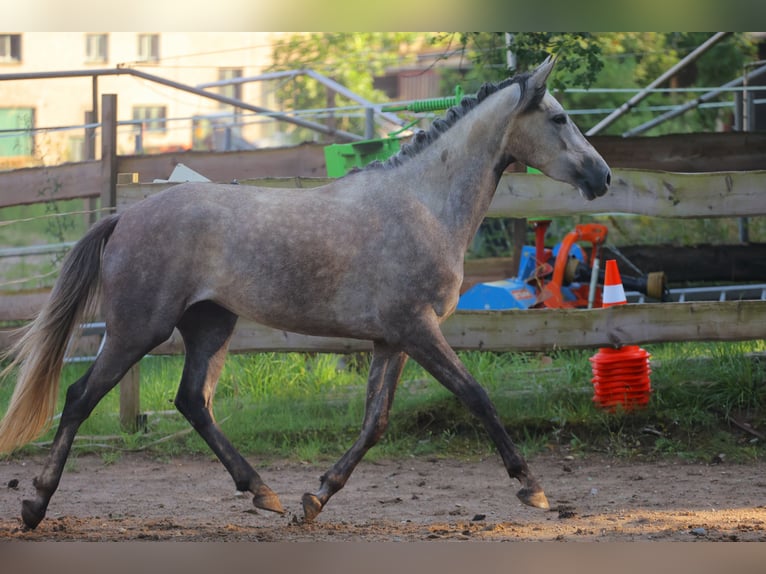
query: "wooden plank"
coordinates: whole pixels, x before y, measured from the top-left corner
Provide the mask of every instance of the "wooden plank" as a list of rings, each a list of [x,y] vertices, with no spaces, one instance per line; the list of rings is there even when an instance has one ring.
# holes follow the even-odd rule
[[[633,304],[601,309],[548,309],[493,311],[459,311],[443,324],[443,332],[452,346],[459,350],[511,351],[538,351],[559,348],[595,348],[605,346],[681,341],[734,341],[766,338],[766,301],[733,301],[719,302]],[[246,320],[239,320],[230,348],[232,352],[321,352],[344,353],[371,350],[371,344],[366,341],[307,336],[274,329]],[[183,351],[180,337],[177,333],[152,353],[158,354],[175,354]]]
[[[165,182],[151,183],[146,182],[134,184],[118,185],[117,202],[117,212],[122,211],[131,205],[148,197],[178,184]],[[266,187],[307,189],[328,183],[333,180],[326,178],[300,177],[266,177],[268,178],[248,179],[239,182],[243,185],[252,185]]]
[[[101,103],[102,127],[101,163],[102,169],[101,200],[101,208],[114,211],[116,207],[116,192],[118,171],[117,152],[117,94],[103,94]]]
[[[620,136],[595,136],[588,139],[613,168],[641,169],[686,172],[742,171],[766,170],[766,133],[729,132],[724,133],[673,134],[650,137],[624,138]],[[159,154],[123,156],[119,157],[120,171],[141,173],[142,181],[151,181],[156,178],[166,178],[179,161],[215,181],[229,181],[234,178],[238,179],[266,177],[322,177],[326,175],[323,144],[305,143],[297,146],[232,152],[206,152],[190,151]]]
[[[585,201],[574,187],[540,175],[526,174],[503,174],[488,214],[496,217],[541,216],[556,216],[576,214],[622,213],[674,218],[759,216],[766,215],[766,202],[763,192],[766,187],[766,171],[700,173],[694,174],[614,169],[610,188],[607,194],[593,201]]]
[[[690,174],[613,169],[613,182],[608,193],[602,197],[592,201],[585,200],[574,187],[540,175],[512,173],[503,174],[488,212],[487,217],[518,217],[545,216],[549,217],[578,214],[621,213],[675,218],[761,216],[766,214],[766,202],[762,190],[766,188],[766,171],[746,172],[730,172]],[[327,178],[266,178],[246,181],[241,184],[274,187],[313,187],[332,181]],[[123,206],[165,188],[169,184],[141,184],[139,191],[131,190],[131,186],[125,186],[117,203]]]
[[[760,339],[766,336],[766,301],[733,301],[720,302],[631,304],[601,309],[545,309],[493,312],[458,312],[444,324],[443,331],[453,348],[493,351],[532,351],[559,348],[591,348],[632,344],[689,341],[734,341]]]
[[[766,203],[762,191],[766,186],[766,171],[698,173],[694,174],[615,169],[613,173],[613,183],[607,195],[590,202],[584,200],[573,187],[539,175],[505,173],[502,177],[488,213],[488,217],[553,216],[589,213],[593,214],[613,212],[677,218],[708,217],[733,217],[766,215]],[[20,170],[0,174],[0,187],[7,190],[0,198],[0,207],[41,202],[40,193],[48,198],[65,199],[77,197],[97,197],[103,181],[99,161],[53,167],[47,172]],[[241,183],[277,187],[312,187],[329,182],[329,178],[273,178],[246,180]],[[132,186],[124,186],[117,201],[123,205],[165,188],[170,184],[141,184],[141,192],[128,191]],[[30,193],[29,189],[37,189],[39,193]]]
[[[730,133],[708,134],[676,134],[653,137],[624,138],[616,136],[595,136],[589,139],[614,170],[623,168],[687,172],[747,171],[766,170],[766,133]],[[202,152],[190,151],[151,155],[119,156],[117,160],[119,172],[139,172],[142,181],[149,182],[157,178],[167,178],[177,163],[183,163],[214,181],[225,182],[237,179],[268,177],[325,177],[324,145],[318,144],[302,144],[297,146],[232,152]],[[56,198],[63,199],[98,196],[100,181],[100,162],[88,161],[81,163],[19,169],[0,173],[0,207],[40,202],[39,194],[48,192],[55,187]]]
[[[766,169],[766,133],[758,132],[721,132],[717,133],[673,134],[649,137],[593,136],[588,139],[612,168],[642,169],[683,172],[748,171]]]
[[[120,172],[138,172],[142,182],[150,182],[156,179],[166,179],[178,163],[182,163],[213,181],[220,182],[265,177],[307,177],[326,176],[324,153],[324,146],[316,144],[303,144],[296,146],[281,148],[270,148],[246,151],[218,152],[203,152],[193,151],[148,155],[120,156],[118,160]]]
[[[229,348],[231,353],[270,352],[313,352],[346,353],[372,350],[372,344],[368,341],[344,338],[319,337],[301,334],[270,328],[248,320],[240,319],[238,323]],[[184,347],[180,334],[176,329],[169,339],[154,349],[150,354],[163,355],[170,355],[183,353]]]
[[[26,205],[51,200],[62,200],[80,198],[99,197],[101,182],[101,161],[89,161],[42,168],[26,168],[0,173],[0,208],[18,205]]]
[[[50,290],[45,289],[37,291],[16,293],[4,291],[0,295],[0,321],[21,321],[33,319],[37,314],[49,296]]]
[[[725,341],[758,340],[766,337],[766,301],[728,301],[721,302],[659,303],[631,304],[602,309],[548,309],[493,311],[459,311],[443,324],[443,332],[452,346],[457,350],[512,351],[538,351],[569,348],[593,348],[617,345],[688,341]],[[230,348],[234,353],[257,352],[320,352],[345,353],[371,350],[370,342],[351,339],[307,336],[270,328],[247,320],[239,320]],[[153,354],[163,355],[183,353],[183,342],[176,331],[173,336],[154,350]],[[0,349],[7,348],[12,338],[9,330],[0,331]]]

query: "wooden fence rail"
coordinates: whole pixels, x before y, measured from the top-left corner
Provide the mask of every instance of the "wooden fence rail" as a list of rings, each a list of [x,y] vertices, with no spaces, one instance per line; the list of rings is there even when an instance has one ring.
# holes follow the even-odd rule
[[[102,190],[109,182],[114,165],[118,173],[140,173],[143,181],[167,178],[177,163],[183,163],[212,180],[222,182],[237,179],[272,177],[322,177],[326,174],[323,146],[316,144],[304,144],[295,147],[233,152],[177,152],[153,155],[121,156],[108,146],[102,148],[102,156],[109,161],[109,170],[103,171],[101,161],[90,161],[54,166],[19,169],[0,173],[0,208],[15,205],[36,203],[44,199],[68,199],[100,196]],[[654,137],[624,138],[609,136],[596,136],[589,139],[612,167],[633,170],[649,170],[682,173],[766,171],[766,133],[716,133],[709,134],[669,135]]]
[[[558,216],[584,214],[621,213],[661,217],[686,218],[749,217],[766,215],[766,171],[690,173],[677,173],[615,168],[613,172],[613,182],[607,194],[593,201],[585,201],[573,187],[540,175],[520,173],[503,173],[487,215],[491,217],[517,217]],[[123,187],[117,195],[117,207],[118,211],[173,184],[161,183],[150,183]],[[262,178],[255,180],[241,180],[240,183],[276,187],[313,187],[329,182],[328,178]]]
[[[549,351],[553,349],[608,347],[635,344],[687,341],[736,341],[766,338],[766,301],[730,301],[726,302],[663,303],[617,306],[605,309],[544,309],[489,311],[458,311],[443,324],[442,331],[455,350],[511,351]],[[248,320],[240,320],[230,345],[233,353],[262,352],[313,352],[346,353],[372,350],[370,342],[351,339],[308,336],[270,328]],[[179,333],[175,334],[152,352],[159,355],[183,353],[183,345]]]

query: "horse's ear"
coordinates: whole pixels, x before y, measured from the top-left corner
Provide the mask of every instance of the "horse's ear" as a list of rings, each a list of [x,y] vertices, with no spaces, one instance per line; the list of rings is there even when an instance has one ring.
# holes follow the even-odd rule
[[[548,56],[545,61],[536,68],[532,73],[530,80],[531,85],[535,87],[540,87],[545,85],[550,74],[556,62],[556,58],[552,56]]]
[[[547,79],[556,62],[554,57],[550,56],[541,64],[528,76],[520,105],[522,110],[527,111],[534,109],[539,106],[547,90]]]

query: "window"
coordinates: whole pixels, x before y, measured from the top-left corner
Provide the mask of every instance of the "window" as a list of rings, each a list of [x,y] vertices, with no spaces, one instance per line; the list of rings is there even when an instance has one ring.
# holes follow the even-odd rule
[[[138,60],[144,62],[155,62],[159,61],[159,34],[138,34]]]
[[[21,34],[0,34],[0,63],[21,63]]]
[[[224,96],[241,100],[242,98],[242,83],[231,83],[233,84],[224,85],[219,87],[219,93]],[[220,68],[218,71],[218,80],[221,81],[241,78],[243,74],[241,68]],[[226,107],[228,104],[221,104],[221,107]]]
[[[133,120],[141,122],[142,131],[149,133],[165,133],[167,129],[166,122],[166,106],[135,106],[133,109]]]
[[[107,34],[85,34],[85,59],[86,63],[105,63],[108,59],[108,38]]]

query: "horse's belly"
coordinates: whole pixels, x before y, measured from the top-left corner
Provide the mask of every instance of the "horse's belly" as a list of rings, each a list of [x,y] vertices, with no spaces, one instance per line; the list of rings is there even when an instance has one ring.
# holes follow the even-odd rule
[[[355,301],[324,299],[313,297],[309,287],[302,296],[280,297],[265,296],[256,292],[248,296],[247,291],[220,296],[213,295],[209,297],[239,316],[276,329],[311,335],[368,339],[375,339],[381,337],[381,330],[376,315],[364,305],[360,307]]]

